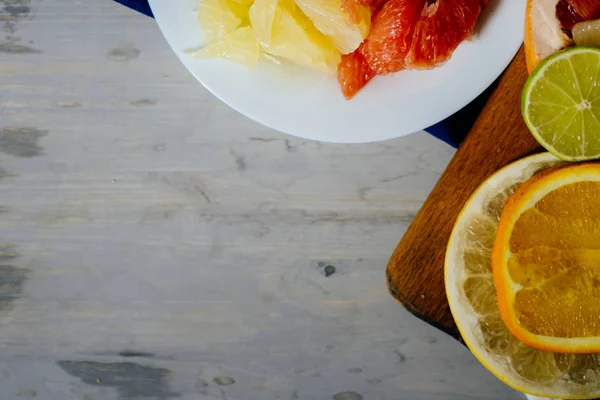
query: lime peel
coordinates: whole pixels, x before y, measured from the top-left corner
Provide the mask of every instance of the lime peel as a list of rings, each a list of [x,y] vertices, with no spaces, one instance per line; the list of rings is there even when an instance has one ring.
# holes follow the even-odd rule
[[[524,120],[529,129],[538,142],[552,154],[565,161],[584,161],[600,158],[600,48],[580,46],[576,46],[556,53],[545,59],[528,78],[523,91],[521,109]]]

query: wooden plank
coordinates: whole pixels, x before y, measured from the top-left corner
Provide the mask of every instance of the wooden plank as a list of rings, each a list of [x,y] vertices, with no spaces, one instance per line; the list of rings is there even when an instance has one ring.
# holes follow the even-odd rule
[[[164,399],[333,399],[345,399],[490,400],[523,398],[493,377],[460,345],[399,307],[386,292],[383,273],[389,255],[455,151],[423,132],[387,142],[347,146],[309,142],[274,132],[236,113],[205,90],[176,59],[153,21],[108,0],[0,0],[0,9],[11,4],[11,21],[0,20],[0,57],[0,266],[0,399],[28,398],[78,400],[159,398]]]

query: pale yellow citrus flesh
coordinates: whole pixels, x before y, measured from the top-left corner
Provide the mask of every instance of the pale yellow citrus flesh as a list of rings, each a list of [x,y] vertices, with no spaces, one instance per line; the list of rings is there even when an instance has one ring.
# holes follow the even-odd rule
[[[296,3],[305,15],[313,22],[314,26],[326,36],[342,54],[348,54],[354,51],[366,37],[370,29],[371,17],[371,12],[369,7],[357,6],[357,13],[359,20],[354,22],[348,12],[344,11],[342,7],[341,0],[296,0]]]
[[[523,159],[504,168],[486,180],[467,202],[456,222],[450,238],[446,255],[445,270],[446,291],[451,310],[462,337],[477,359],[502,381],[520,391],[539,396],[566,399],[589,399],[600,397],[600,353],[568,354],[543,350],[531,346],[518,339],[507,327],[501,315],[492,270],[492,250],[499,222],[506,200],[533,175],[547,173],[549,169],[567,164],[546,152]],[[531,250],[521,254],[520,262],[528,264],[532,261],[539,262],[542,256],[542,251]],[[521,275],[515,273],[515,279],[526,281],[528,276],[543,280],[547,273],[537,272],[533,274],[528,272]],[[587,216],[590,209],[580,208],[580,212]],[[572,257],[565,250],[561,257]],[[545,259],[552,258],[544,252]]]
[[[222,36],[211,43],[191,55],[197,58],[213,58],[217,57],[226,59],[243,65],[250,69],[254,68],[258,62],[260,57],[260,46],[256,39],[253,30],[248,26],[238,28],[231,32]]]
[[[263,50],[270,55],[286,59],[295,63],[317,69],[326,72],[333,73],[337,70],[337,66],[341,60],[341,53],[333,45],[327,37],[317,30],[310,20],[298,7],[292,0],[256,0],[250,10],[250,21]]]
[[[248,20],[247,16],[250,5],[248,2],[238,2],[234,0],[201,0],[199,3],[198,20],[204,35],[204,43],[207,45],[238,28],[242,23]]]
[[[354,23],[346,12],[342,10],[341,0],[298,0],[303,9],[293,0],[200,0],[198,16],[199,23],[205,38],[204,42],[205,48],[191,52],[194,57],[218,57],[227,59],[253,68],[255,64],[255,45],[248,49],[239,45],[259,42],[259,58],[279,63],[281,59],[329,73],[335,73],[340,62],[342,53],[348,53],[356,49],[368,33],[370,26],[370,8],[358,7],[359,20]],[[239,35],[246,32],[250,33],[246,39]],[[309,18],[302,10],[309,14]]]

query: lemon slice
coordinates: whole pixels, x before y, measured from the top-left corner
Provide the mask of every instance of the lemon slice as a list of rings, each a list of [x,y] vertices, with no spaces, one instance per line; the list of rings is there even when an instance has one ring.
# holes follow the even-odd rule
[[[484,182],[467,201],[456,222],[449,241],[445,261],[445,286],[451,311],[464,341],[479,361],[502,381],[517,390],[537,396],[567,399],[590,399],[600,396],[600,353],[582,354],[562,354],[537,349],[521,342],[509,332],[500,314],[491,267],[491,254],[496,231],[505,202],[516,189],[536,173],[565,163],[548,153],[544,153],[520,160],[498,171]]]
[[[583,161],[600,157],[600,48],[576,46],[556,53],[544,60],[534,71],[527,80],[522,97],[522,115],[531,132],[542,146],[561,159],[569,161]]]

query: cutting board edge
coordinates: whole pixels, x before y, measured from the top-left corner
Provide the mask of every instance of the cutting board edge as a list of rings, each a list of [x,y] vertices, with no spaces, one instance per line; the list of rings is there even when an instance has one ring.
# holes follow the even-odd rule
[[[463,344],[465,344],[460,334],[456,331],[448,329],[441,324],[429,318],[423,313],[420,312],[417,308],[412,306],[410,302],[403,300],[402,296],[393,283],[393,278],[389,270],[389,263],[386,272],[386,284],[389,294],[404,308],[414,316],[422,321],[448,335]],[[391,263],[393,260],[393,256],[390,261]]]

